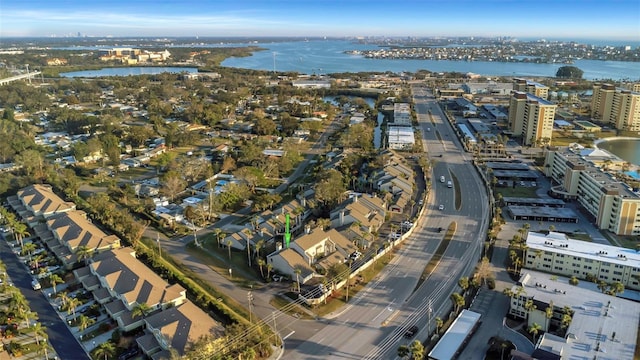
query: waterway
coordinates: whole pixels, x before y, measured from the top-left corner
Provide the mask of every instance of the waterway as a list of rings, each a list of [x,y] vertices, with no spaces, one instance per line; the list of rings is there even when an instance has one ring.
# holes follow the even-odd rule
[[[252,56],[239,58],[229,58],[222,61],[222,66],[273,71],[291,71],[308,74],[321,74],[351,72],[414,72],[418,70],[428,70],[434,72],[452,72],[473,73],[490,76],[554,77],[558,68],[566,64],[506,63],[483,61],[417,60],[389,59],[370,59],[359,55],[345,54],[346,50],[366,50],[379,49],[377,45],[361,44],[345,41],[323,40],[303,42],[282,42],[251,44],[268,50],[254,52]],[[589,80],[604,79],[621,80],[625,79],[636,80],[640,79],[640,64],[632,62],[585,60],[576,60],[573,65],[584,71],[584,78]]]
[[[624,160],[636,165],[640,166],[640,139],[615,139],[613,140],[603,141],[598,143],[597,147],[610,152]]]
[[[381,141],[382,143],[382,138],[381,127],[384,121],[384,115],[382,112],[378,112],[376,122],[376,126],[374,129],[374,136],[373,140],[374,148],[378,149],[382,146]],[[373,109],[375,108],[375,99],[370,97],[363,97],[362,99]],[[335,101],[335,97],[331,96],[323,97],[323,101],[330,103],[334,105],[340,105]],[[349,98],[354,98],[354,96],[346,96]]]
[[[181,73],[185,72],[192,73],[196,73],[199,69],[188,67],[119,67],[115,68],[105,68],[98,70],[91,70],[62,73],[59,76],[66,77],[77,77],[92,78],[99,77],[122,76],[149,75],[156,75],[162,73]]]

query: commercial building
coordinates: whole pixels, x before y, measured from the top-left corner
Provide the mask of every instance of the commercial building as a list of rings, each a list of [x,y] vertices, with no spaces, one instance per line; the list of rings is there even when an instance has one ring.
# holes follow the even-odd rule
[[[455,359],[459,352],[463,348],[466,341],[476,329],[481,318],[481,314],[466,309],[461,311],[461,312],[449,328],[428,355],[428,360],[438,360]]]
[[[632,89],[617,88],[611,84],[604,84],[596,83],[593,88],[593,93],[591,105],[591,114],[593,118],[610,124],[617,129],[631,131],[640,131],[640,92],[637,93],[636,86],[630,86]]]
[[[394,103],[393,125],[405,125],[410,126],[412,122],[411,109],[409,103]]]
[[[627,185],[589,161],[576,150],[569,148],[565,148],[547,152],[544,168],[547,176],[551,177],[554,182],[550,190],[553,196],[566,199],[576,199],[590,215],[598,228],[607,230],[619,235],[640,235],[640,194],[636,193]]]
[[[623,284],[627,289],[640,290],[640,253],[630,249],[595,243],[571,239],[564,233],[551,232],[547,235],[530,231],[526,240],[526,253],[524,267],[570,277],[574,276],[579,279],[603,281],[607,284],[618,282]]]
[[[527,320],[527,329],[534,324],[539,325],[544,335],[538,336],[532,358],[541,359],[600,359],[633,360],[640,317],[640,303],[601,293],[593,283],[580,282],[577,286],[569,284],[569,279],[561,277],[551,277],[547,274],[528,270],[522,272],[519,286],[514,286],[511,290],[512,294],[509,315]],[[552,333],[566,335],[561,337]],[[547,311],[552,316],[548,317]]]
[[[415,141],[414,132],[412,128],[407,126],[394,126],[388,126],[387,130],[387,134],[388,148],[394,150],[409,150],[413,148]]]
[[[555,116],[556,105],[553,104],[544,99],[525,92],[515,91],[510,98],[509,117],[509,127],[514,136],[521,136],[523,140],[523,145],[530,145],[542,142],[550,142],[552,135],[553,123]]]
[[[513,88],[515,91],[524,92],[546,100],[548,99],[549,91],[549,87],[539,83],[525,79],[519,78],[514,78]]]

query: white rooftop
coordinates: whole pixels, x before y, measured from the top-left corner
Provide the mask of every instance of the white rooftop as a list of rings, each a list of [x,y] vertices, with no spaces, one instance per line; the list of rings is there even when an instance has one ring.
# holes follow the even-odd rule
[[[530,231],[527,237],[526,244],[530,249],[548,251],[587,259],[633,267],[640,268],[640,253],[630,249],[608,245],[571,239],[566,234],[555,232],[551,232],[547,235]]]
[[[453,358],[465,340],[469,335],[480,318],[482,314],[467,310],[463,310],[429,354],[428,359],[448,360]]]
[[[553,301],[554,306],[561,307],[568,306],[575,312],[568,330],[566,339],[555,337],[549,337],[540,341],[540,347],[549,350],[561,351],[563,359],[593,359],[595,355],[599,359],[622,360],[626,359],[633,360],[640,315],[640,303],[602,293],[594,288],[595,284],[581,281],[578,286],[570,285],[568,278],[545,273],[528,270],[523,270],[520,280],[527,296],[539,301],[546,303]],[[600,350],[596,351],[598,345]]]

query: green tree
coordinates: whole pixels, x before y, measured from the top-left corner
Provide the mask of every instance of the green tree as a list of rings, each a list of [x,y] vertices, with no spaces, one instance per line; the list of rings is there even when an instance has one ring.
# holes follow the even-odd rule
[[[109,341],[102,343],[94,350],[94,356],[98,358],[103,358],[107,360],[115,355],[116,351],[116,349],[113,343]]]
[[[422,360],[424,357],[424,351],[425,351],[424,347],[420,341],[418,340],[414,340],[409,347],[411,354],[413,360]]]
[[[404,345],[400,345],[397,350],[397,356],[401,358],[402,359],[408,359],[411,354],[411,352],[408,346],[403,344]]]
[[[67,304],[67,308],[68,314],[71,313],[75,319],[75,311],[78,306],[82,305],[82,303],[79,299],[71,297],[68,301]]]
[[[64,281],[58,274],[52,273],[51,272],[48,279],[50,283],[53,288],[54,294],[55,295],[57,294],[56,287],[57,284],[61,284],[65,282]]]
[[[80,315],[77,319],[78,328],[80,332],[81,332],[85,330],[96,322],[95,320],[83,315]]]
[[[584,72],[580,69],[578,67],[572,66],[561,66],[557,71],[555,76],[559,78],[564,78],[581,79],[583,76]]]
[[[139,316],[146,317],[148,313],[150,313],[152,309],[149,305],[143,302],[144,303],[138,303],[133,309],[131,314],[132,318],[135,318]]]
[[[437,334],[439,334],[442,327],[443,327],[444,323],[443,319],[439,317],[437,317],[435,318],[436,330]]]
[[[536,339],[538,334],[542,329],[541,325],[537,324],[538,323],[534,323],[529,327],[528,331],[532,334],[534,344],[536,343]]]
[[[451,296],[451,299],[454,305],[455,314],[456,312],[457,314],[460,310],[465,304],[465,300],[463,296],[457,293],[453,293]]]

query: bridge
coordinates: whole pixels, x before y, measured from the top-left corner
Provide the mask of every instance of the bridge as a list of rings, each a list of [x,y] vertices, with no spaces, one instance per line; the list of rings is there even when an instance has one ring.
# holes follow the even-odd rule
[[[0,86],[5,85],[11,82],[24,79],[28,79],[29,81],[34,77],[39,75],[42,73],[39,71],[35,71],[26,74],[18,75],[2,79],[0,79]]]

